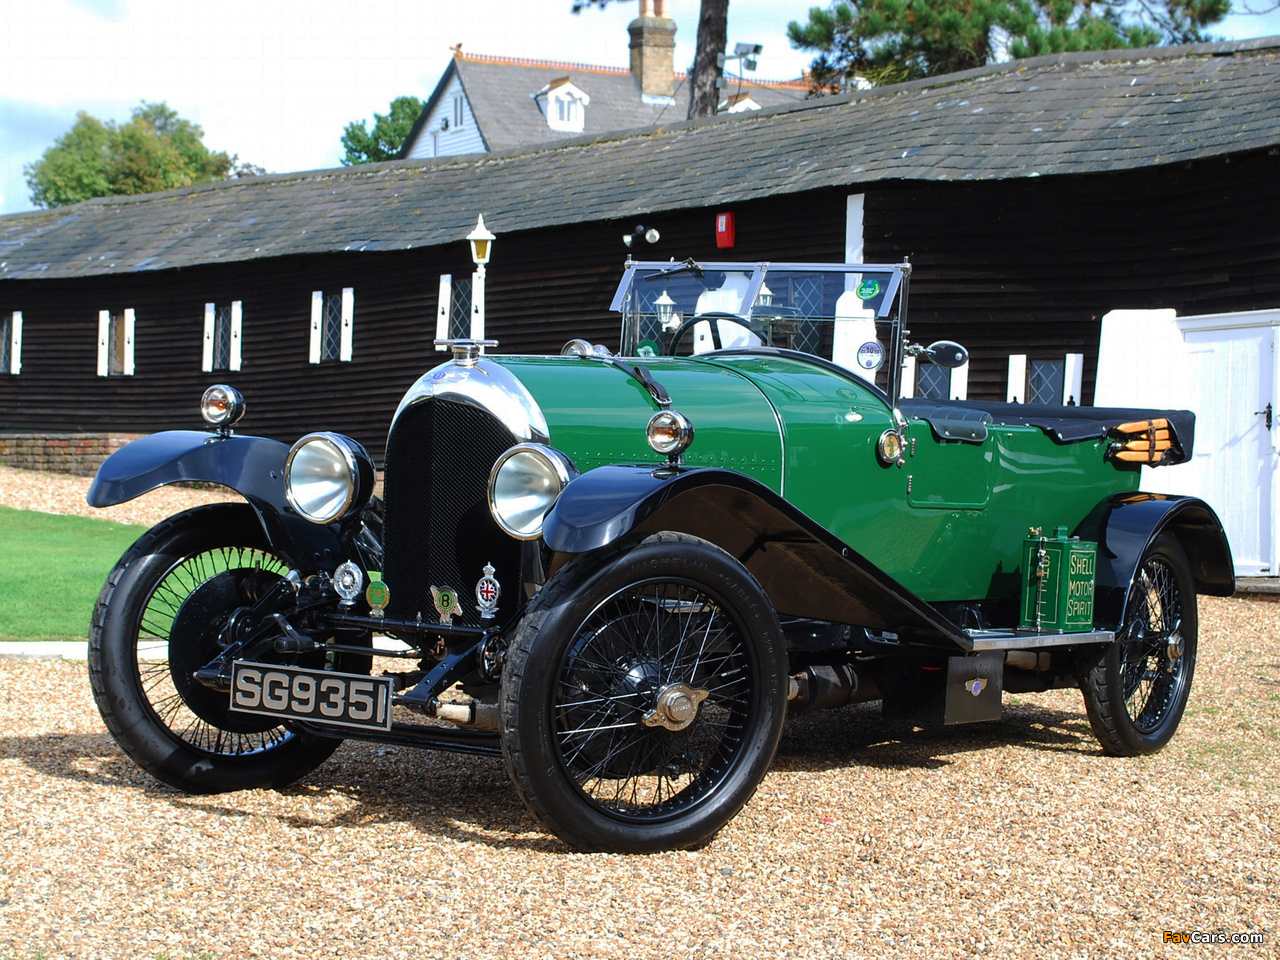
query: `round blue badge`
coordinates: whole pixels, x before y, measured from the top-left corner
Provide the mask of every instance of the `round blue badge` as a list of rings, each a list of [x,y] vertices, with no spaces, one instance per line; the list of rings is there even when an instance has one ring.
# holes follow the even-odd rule
[[[863,344],[859,347],[856,356],[858,365],[867,370],[877,370],[884,362],[884,347],[877,341],[871,341]]]

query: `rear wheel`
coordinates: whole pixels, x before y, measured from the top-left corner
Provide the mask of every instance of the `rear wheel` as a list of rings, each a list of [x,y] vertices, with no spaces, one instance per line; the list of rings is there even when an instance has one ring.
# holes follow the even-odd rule
[[[110,574],[97,603],[90,632],[89,665],[93,694],[106,726],[121,748],[139,765],[161,781],[189,792],[204,793],[290,784],[321,764],[342,741],[296,732],[267,717],[229,711],[229,694],[200,685],[191,674],[219,654],[223,629],[235,612],[254,602],[289,572],[272,551],[256,516],[247,504],[218,504],[181,513],[157,525],[129,549]]]
[[[629,549],[577,558],[552,579],[534,600],[512,639],[501,692],[501,735],[506,766],[528,807],[561,838],[582,849],[645,852],[697,846],[709,840],[750,798],[774,757],[785,712],[787,658],[781,628],[767,597],[746,569],[714,545],[680,534],[659,534]]]
[[[1188,699],[1196,661],[1198,626],[1195,588],[1186,554],[1175,539],[1163,534],[1150,545],[1139,564],[1129,594],[1124,618],[1113,643],[1086,653],[1082,663],[1081,685],[1092,729],[1106,752],[1125,757],[1157,752],[1170,741],[1181,719]]]

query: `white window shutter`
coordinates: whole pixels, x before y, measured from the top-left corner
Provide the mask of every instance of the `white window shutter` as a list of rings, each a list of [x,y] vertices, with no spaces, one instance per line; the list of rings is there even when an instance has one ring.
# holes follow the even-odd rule
[[[451,331],[452,289],[452,278],[451,274],[440,275],[439,284],[438,307],[435,339],[440,340],[449,339]],[[449,349],[443,345],[438,345],[434,348],[441,352]]]
[[[135,326],[135,312],[133,308],[126,308],[124,312],[123,319],[124,329],[123,333],[124,339],[123,374],[129,376],[134,375],[134,348]]]
[[[15,311],[12,316],[10,352],[10,373],[15,375],[21,372],[21,349],[23,316],[21,311]]]
[[[242,301],[233,301],[231,305],[231,318],[229,370],[239,372],[241,368],[242,349],[241,345],[242,327]]]
[[[949,391],[950,399],[957,400],[967,400],[967,393],[969,366],[969,362],[968,361],[950,371],[950,387]]]
[[[312,297],[310,335],[309,362],[313,364],[320,364],[321,358],[324,296],[322,291],[313,291]]]
[[[1026,402],[1027,374],[1027,355],[1010,355],[1008,369],[1007,402]]]
[[[109,375],[109,347],[108,342],[110,334],[110,312],[106,310],[99,310],[98,335],[97,370],[97,376],[104,377]]]
[[[902,373],[900,388],[900,398],[911,398],[915,397],[917,366],[917,361],[915,357],[908,356],[903,358]]]
[[[1077,406],[1082,405],[1082,375],[1084,358],[1084,354],[1066,354],[1064,369],[1064,388],[1062,402],[1064,406],[1072,403]]]
[[[213,368],[213,353],[215,330],[216,305],[212,303],[206,303],[204,311],[204,325],[202,349],[202,371],[211,372]]]
[[[354,292],[353,288],[344,288],[342,292],[341,307],[340,350],[339,360],[344,362],[352,360],[353,346],[353,330]]]

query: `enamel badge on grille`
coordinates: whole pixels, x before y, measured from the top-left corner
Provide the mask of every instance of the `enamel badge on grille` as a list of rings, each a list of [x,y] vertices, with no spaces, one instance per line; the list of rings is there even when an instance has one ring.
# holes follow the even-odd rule
[[[483,619],[493,619],[496,613],[501,592],[501,586],[494,576],[495,568],[490,564],[486,564],[483,570],[483,577],[478,581],[475,592],[478,603],[477,609]]]
[[[450,624],[452,616],[461,616],[464,612],[455,590],[448,586],[441,588],[432,585],[430,589],[432,594],[435,607],[440,616],[440,624]]]

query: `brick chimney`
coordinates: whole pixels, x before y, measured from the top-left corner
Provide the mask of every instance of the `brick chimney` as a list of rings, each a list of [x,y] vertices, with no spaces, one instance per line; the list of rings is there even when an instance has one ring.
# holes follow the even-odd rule
[[[675,89],[674,70],[675,22],[666,16],[666,0],[640,0],[640,16],[628,25],[630,37],[630,68],[644,98],[669,99],[674,97]]]

